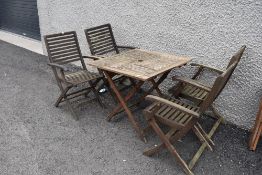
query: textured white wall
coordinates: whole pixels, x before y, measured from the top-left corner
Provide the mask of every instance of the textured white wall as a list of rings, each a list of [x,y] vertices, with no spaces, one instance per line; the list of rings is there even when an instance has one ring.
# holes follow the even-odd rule
[[[220,68],[224,68],[228,62],[231,55],[244,44],[248,46],[244,56],[224,91],[216,102],[217,107],[227,120],[236,124],[241,127],[250,128],[254,121],[258,106],[258,101],[262,94],[262,73],[261,69],[262,61],[262,0],[210,0],[206,2],[199,0],[149,0],[145,1],[137,0],[78,0],[74,1],[70,0],[38,0],[41,33],[42,35],[65,31],[76,30],[78,34],[83,53],[88,54],[88,49],[83,30],[87,28],[106,23],[112,24],[117,43],[125,45],[132,45],[147,49],[179,54],[189,56],[193,58],[195,62],[202,63]],[[188,75],[192,73],[192,69],[188,67],[172,73],[179,74]],[[169,78],[161,87],[167,89],[171,83]]]

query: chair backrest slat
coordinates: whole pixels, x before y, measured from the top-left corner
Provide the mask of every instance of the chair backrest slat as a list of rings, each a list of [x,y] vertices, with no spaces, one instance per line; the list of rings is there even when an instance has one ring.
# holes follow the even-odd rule
[[[200,109],[200,113],[205,112],[210,105],[212,104],[222,91],[227,83],[234,70],[237,65],[237,62],[236,62],[232,64],[231,65],[224,73],[217,77],[210,92],[209,91],[208,95],[202,103],[201,102]]]
[[[87,29],[85,31],[86,38],[88,42],[91,54],[94,55],[102,55],[111,52],[119,53],[119,51],[117,47],[116,42],[114,38],[113,32],[110,24],[106,24],[104,25],[103,25]]]
[[[70,32],[61,33],[49,35],[45,35],[44,38],[50,62],[53,63],[61,64],[65,64],[77,61],[81,61],[83,68],[86,69],[86,67],[84,63],[79,45],[76,32],[72,31]]]

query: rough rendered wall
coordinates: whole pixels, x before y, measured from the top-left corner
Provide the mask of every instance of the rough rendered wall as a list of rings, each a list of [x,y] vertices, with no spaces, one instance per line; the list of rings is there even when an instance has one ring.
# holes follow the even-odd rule
[[[262,0],[209,0],[204,2],[200,0],[149,0],[145,1],[137,0],[79,0],[75,1],[69,0],[38,0],[38,4],[41,30],[42,35],[63,31],[76,30],[80,39],[81,46],[84,53],[88,54],[88,49],[83,30],[86,28],[106,23],[112,24],[117,43],[125,45],[132,45],[147,49],[173,53],[190,56],[194,59],[194,62],[203,63],[223,69],[228,62],[231,55],[244,44],[248,46],[244,56],[224,91],[216,102],[216,105],[221,113],[225,116],[227,120],[245,128],[250,128],[253,123],[258,106],[258,101],[262,94],[262,73],[261,69],[262,61]],[[172,73],[177,74],[189,75],[193,71],[188,67]],[[167,89],[170,85],[170,80],[166,80],[161,88]]]

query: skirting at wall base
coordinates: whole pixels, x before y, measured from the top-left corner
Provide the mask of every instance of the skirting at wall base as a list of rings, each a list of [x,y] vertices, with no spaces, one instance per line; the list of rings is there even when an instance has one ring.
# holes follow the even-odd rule
[[[43,54],[42,44],[41,41],[36,40],[22,36],[8,32],[1,30],[0,31],[0,40],[6,41],[7,42],[18,46],[39,54]]]

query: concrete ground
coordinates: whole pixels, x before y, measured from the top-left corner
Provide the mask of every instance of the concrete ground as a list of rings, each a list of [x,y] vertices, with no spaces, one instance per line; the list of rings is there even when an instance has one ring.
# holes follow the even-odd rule
[[[74,120],[65,106],[54,108],[54,103],[59,91],[50,68],[46,65],[47,57],[33,53],[22,48],[0,41],[0,139],[0,175],[7,175],[96,175],[159,175],[184,174],[172,156],[166,150],[153,157],[143,156],[141,151],[159,141],[153,133],[149,133],[147,145],[140,141],[137,137],[124,114],[120,114],[114,121],[110,122],[105,121],[105,117],[114,105],[110,96],[105,95],[101,98],[109,107],[103,110],[95,101],[81,106],[78,114],[80,118],[79,122]],[[253,174],[262,174],[262,145],[260,141],[256,152],[252,152],[247,149],[247,142],[249,134],[245,131],[230,125],[222,125],[213,138],[216,145],[214,152],[205,151],[193,171],[199,175],[215,175],[219,174],[228,175]],[[183,158],[188,161],[200,143],[192,133],[176,145]],[[140,121],[145,124],[140,110],[136,110],[135,113]]]

